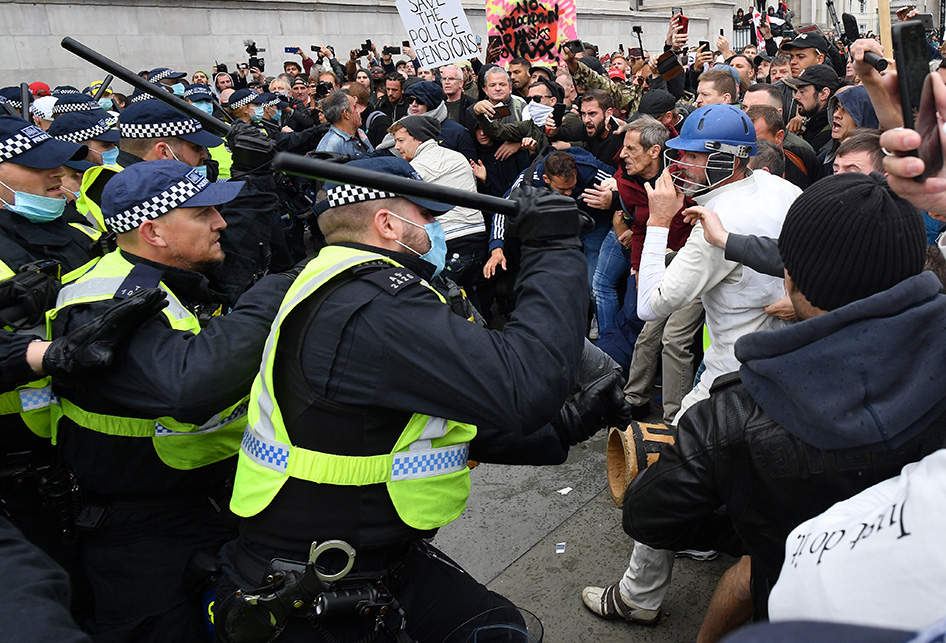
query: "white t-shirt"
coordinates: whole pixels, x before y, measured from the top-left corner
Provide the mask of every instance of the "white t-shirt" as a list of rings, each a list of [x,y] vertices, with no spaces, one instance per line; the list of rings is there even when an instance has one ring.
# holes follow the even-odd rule
[[[924,629],[946,615],[946,449],[940,449],[918,462],[905,466],[900,475],[873,486],[800,525],[787,537],[785,559],[780,576],[770,595],[769,616],[772,621],[805,620],[840,622],[908,630]]]

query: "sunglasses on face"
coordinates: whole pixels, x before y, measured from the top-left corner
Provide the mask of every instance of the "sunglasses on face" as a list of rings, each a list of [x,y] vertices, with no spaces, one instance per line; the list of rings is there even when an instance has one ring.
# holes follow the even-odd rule
[[[531,102],[539,102],[544,98],[552,98],[552,96],[550,95],[532,95],[534,96],[529,96],[528,99]]]

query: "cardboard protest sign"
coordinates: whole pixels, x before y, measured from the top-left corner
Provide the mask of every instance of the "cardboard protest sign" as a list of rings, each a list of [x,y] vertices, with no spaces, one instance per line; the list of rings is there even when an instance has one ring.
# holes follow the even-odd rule
[[[560,48],[563,43],[577,38],[577,14],[574,0],[486,0],[486,12],[490,41],[497,37],[501,39],[502,47],[499,63],[504,66],[513,57],[522,57],[531,61],[558,62]]]
[[[396,6],[421,67],[430,68],[448,64],[459,60],[477,57],[479,53],[475,35],[471,30],[459,0],[397,0]]]

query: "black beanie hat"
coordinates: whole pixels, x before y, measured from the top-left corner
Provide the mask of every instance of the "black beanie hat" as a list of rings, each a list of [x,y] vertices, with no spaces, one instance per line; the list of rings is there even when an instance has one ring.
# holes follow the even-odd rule
[[[869,175],[854,173],[835,175],[817,181],[796,199],[787,213],[779,238],[778,247],[786,270],[797,288],[813,306],[830,311],[885,290],[923,270],[926,256],[926,231],[922,215],[913,205],[894,194],[881,173],[873,172]]]
[[[397,123],[403,125],[410,135],[422,142],[439,137],[441,132],[440,123],[434,118],[424,115],[413,115],[402,118]]]
[[[405,95],[409,97],[415,97],[426,105],[430,109],[436,108],[445,98],[443,90],[439,84],[429,81],[421,81],[413,84],[404,91]]]

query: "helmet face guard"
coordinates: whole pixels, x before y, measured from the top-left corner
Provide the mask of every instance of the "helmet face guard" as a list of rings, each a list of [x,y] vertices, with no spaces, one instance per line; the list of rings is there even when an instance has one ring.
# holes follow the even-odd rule
[[[737,167],[737,159],[752,157],[756,152],[756,139],[754,125],[742,111],[731,105],[712,104],[698,108],[687,118],[678,136],[667,142],[667,147],[676,150],[704,153],[708,155],[705,165],[698,165],[677,160],[665,152],[665,166],[669,168],[676,188],[689,197],[705,193],[732,178]],[[706,177],[700,182],[694,181],[690,169],[702,169]]]
[[[672,180],[676,189],[686,196],[698,196],[707,192],[734,176],[737,163],[736,158],[748,158],[751,154],[751,150],[746,146],[737,146],[716,142],[705,142],[706,151],[710,153],[704,166],[685,162],[672,157],[669,153],[673,151],[687,151],[667,149],[664,152],[665,167],[669,168]],[[706,178],[704,183],[696,182],[681,173],[692,168],[704,169]],[[693,172],[687,172],[692,176]]]

